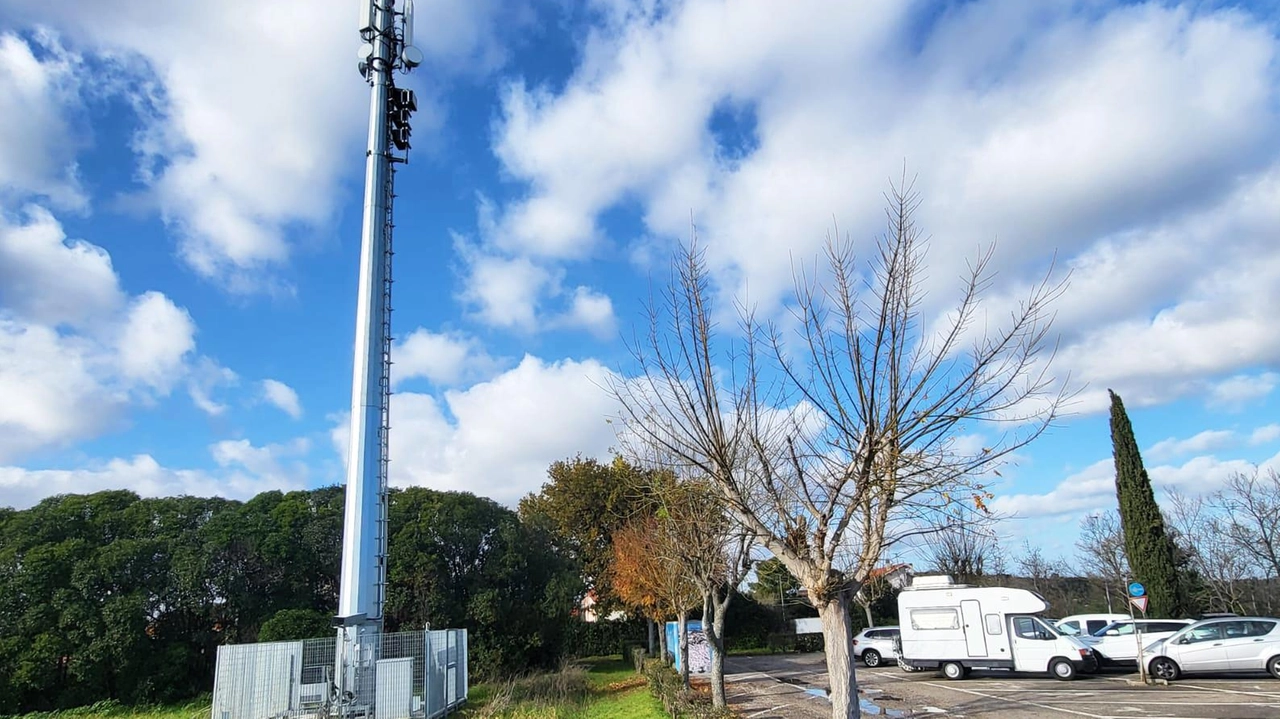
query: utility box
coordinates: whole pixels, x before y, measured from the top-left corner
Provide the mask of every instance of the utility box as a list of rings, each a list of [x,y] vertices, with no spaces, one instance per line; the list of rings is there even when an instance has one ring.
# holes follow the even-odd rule
[[[702,621],[686,621],[686,626],[688,637],[688,649],[690,673],[695,674],[702,674],[709,673],[711,668],[711,661],[714,650],[709,641],[703,628]],[[674,659],[674,665],[677,671],[682,671],[682,661],[679,649],[679,622],[667,622],[666,627],[666,636],[667,646]]]

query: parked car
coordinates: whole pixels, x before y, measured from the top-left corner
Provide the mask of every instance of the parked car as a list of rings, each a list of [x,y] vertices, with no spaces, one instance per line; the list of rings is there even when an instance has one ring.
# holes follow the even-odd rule
[[[898,627],[875,627],[862,630],[853,640],[855,657],[862,660],[867,667],[879,667],[887,659],[895,660],[898,658],[897,643],[900,633]]]
[[[1144,649],[1144,657],[1148,657],[1148,667],[1152,676],[1171,681],[1187,673],[1236,672],[1266,671],[1280,680],[1280,619],[1259,617],[1240,617],[1225,619],[1214,619],[1197,622],[1160,641],[1155,642]]]
[[[1089,636],[1113,623],[1132,618],[1128,615],[1106,613],[1104,614],[1085,614],[1068,616],[1055,622],[1054,626],[1058,632],[1067,636]]]
[[[1108,625],[1091,635],[1079,637],[1081,641],[1098,655],[1099,663],[1103,666],[1136,666],[1139,637],[1135,637],[1135,631],[1139,632],[1144,647],[1168,637],[1194,623],[1194,620],[1125,619]]]

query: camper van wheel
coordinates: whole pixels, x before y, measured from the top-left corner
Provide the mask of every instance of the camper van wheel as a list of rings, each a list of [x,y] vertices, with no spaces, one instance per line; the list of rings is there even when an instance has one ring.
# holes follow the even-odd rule
[[[865,665],[872,668],[880,666],[881,662],[881,655],[875,649],[868,649],[863,652],[862,658]]]
[[[947,662],[942,664],[941,671],[946,678],[952,680],[959,680],[965,678],[967,673],[962,665],[956,662]]]
[[[1066,681],[1076,678],[1076,670],[1074,666],[1070,661],[1063,659],[1057,659],[1050,665],[1050,671],[1055,678]]]

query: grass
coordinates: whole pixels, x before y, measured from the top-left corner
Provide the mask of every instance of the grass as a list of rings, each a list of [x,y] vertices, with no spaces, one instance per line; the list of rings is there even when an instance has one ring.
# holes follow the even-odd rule
[[[470,689],[468,707],[461,716],[471,719],[662,719],[665,715],[658,700],[651,695],[642,677],[626,662],[615,656],[584,659],[555,673],[531,676],[503,683],[479,685]],[[581,687],[582,691],[555,691],[565,687]]]
[[[664,719],[665,715],[658,700],[651,695],[643,679],[628,662],[614,656],[583,659],[556,672],[534,675],[507,682],[478,684],[469,688],[467,703],[459,716],[469,719]],[[208,719],[210,712],[210,697],[206,695],[180,704],[148,707],[128,707],[113,701],[105,701],[75,709],[27,714],[11,719]]]
[[[210,712],[210,698],[208,695],[177,704],[157,706],[129,707],[111,700],[101,701],[91,705],[77,708],[50,712],[39,712],[21,715],[21,719],[208,719]]]

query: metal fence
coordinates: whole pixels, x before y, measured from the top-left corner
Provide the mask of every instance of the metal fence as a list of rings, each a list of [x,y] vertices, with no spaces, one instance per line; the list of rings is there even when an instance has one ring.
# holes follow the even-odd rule
[[[289,719],[342,717],[365,717],[369,719],[434,719],[448,714],[466,701],[468,680],[467,666],[468,646],[466,629],[378,634],[375,646],[354,648],[366,668],[356,679],[354,691],[345,697],[338,697],[335,682],[337,638],[220,646],[218,650],[211,719]]]

